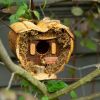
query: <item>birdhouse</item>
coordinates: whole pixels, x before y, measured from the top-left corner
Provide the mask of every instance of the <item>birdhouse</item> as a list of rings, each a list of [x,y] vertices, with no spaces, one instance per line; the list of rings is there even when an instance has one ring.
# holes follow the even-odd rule
[[[69,28],[61,24],[59,20],[51,20],[48,18],[44,18],[43,20],[39,21],[37,25],[32,22],[27,20],[14,23],[10,27],[14,30],[9,32],[9,40],[10,46],[12,50],[16,55],[19,60],[20,63],[23,68],[30,73],[36,78],[40,80],[48,79],[52,79],[56,78],[56,73],[57,73],[63,70],[64,66],[64,64],[68,62],[70,57],[73,50],[73,35],[70,31]]]

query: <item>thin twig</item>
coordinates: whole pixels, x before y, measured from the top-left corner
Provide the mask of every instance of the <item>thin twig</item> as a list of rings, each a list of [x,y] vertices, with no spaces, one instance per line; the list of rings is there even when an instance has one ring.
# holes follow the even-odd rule
[[[0,64],[5,65],[3,62],[0,62]]]
[[[71,65],[68,64],[64,65],[68,68],[71,68],[77,70],[84,70],[90,68],[94,68],[92,67],[97,68],[95,67],[100,68],[100,63],[96,63],[98,64],[93,64],[80,67],[78,67]]]
[[[76,100],[93,100],[95,98],[100,97],[100,91],[99,93],[95,93],[88,96],[81,97]]]
[[[41,6],[40,4],[39,8],[40,6],[40,10],[43,16],[44,18],[45,16],[45,14],[42,7]]]
[[[11,77],[8,84],[7,89],[6,87],[7,90],[10,89],[11,86],[15,75],[15,73],[14,71],[11,75]]]

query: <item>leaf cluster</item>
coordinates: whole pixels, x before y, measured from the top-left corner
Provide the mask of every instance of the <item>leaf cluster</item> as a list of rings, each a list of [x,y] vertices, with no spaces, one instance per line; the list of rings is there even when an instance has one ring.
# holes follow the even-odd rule
[[[60,80],[47,80],[49,81],[44,81],[45,84],[47,88],[48,93],[52,93],[57,92],[57,91],[62,89],[66,87],[69,87],[67,86],[69,85],[64,82]],[[41,98],[41,100],[48,100],[48,97],[43,95],[38,89],[27,81],[26,80],[22,80],[20,83],[21,87],[25,90],[24,91],[31,93],[38,93],[36,94],[40,97],[38,98]],[[77,98],[78,97],[75,91],[71,91],[70,94],[70,96],[73,100]]]
[[[28,19],[31,19],[32,18],[31,15],[30,11],[26,3],[22,3],[22,5],[20,5],[18,9],[15,14],[14,14],[9,17],[10,21],[10,23],[14,23],[18,21],[20,17]]]

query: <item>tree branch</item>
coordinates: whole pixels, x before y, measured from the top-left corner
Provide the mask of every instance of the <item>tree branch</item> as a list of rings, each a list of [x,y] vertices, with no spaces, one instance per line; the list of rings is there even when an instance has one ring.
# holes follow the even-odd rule
[[[92,68],[100,68],[100,63],[96,63],[98,64],[93,64],[84,66],[78,67],[67,64],[66,63],[65,67],[70,68],[77,70],[80,70],[78,71],[87,69]]]
[[[41,90],[41,92],[45,95],[47,95],[47,90],[45,85],[36,79],[29,73],[25,70],[12,62],[7,53],[0,39],[0,56],[2,60],[5,64],[5,65],[10,71],[15,73],[21,76],[37,87],[37,88]]]
[[[100,97],[100,92],[98,93],[92,94],[88,96],[78,98],[77,100],[90,100],[95,98]]]
[[[64,94],[66,94],[77,88],[82,85],[87,84],[85,83],[89,82],[94,78],[100,75],[100,71],[97,67],[97,69],[93,71],[78,81],[70,85],[69,86],[69,87],[64,88],[54,93],[49,95],[49,99],[53,99]]]

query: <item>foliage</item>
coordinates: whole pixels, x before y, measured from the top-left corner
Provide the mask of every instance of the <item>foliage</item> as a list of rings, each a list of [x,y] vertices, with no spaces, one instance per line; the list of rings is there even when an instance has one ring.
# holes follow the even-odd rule
[[[49,93],[53,93],[66,87],[69,87],[67,86],[69,85],[64,82],[60,80],[49,80],[49,82],[48,80],[46,84],[47,88],[47,89]],[[72,91],[70,93],[71,98],[73,99],[77,98],[77,96],[76,92]]]
[[[32,15],[30,14],[34,13],[34,14],[39,21],[40,19],[40,13],[36,10],[31,11],[31,10],[28,6],[26,0],[19,0],[21,1],[17,0],[18,1],[10,0],[2,0],[1,2],[0,0],[0,4],[3,4],[7,9],[11,9],[10,8],[14,2],[16,5],[16,7],[18,7],[17,11],[9,17],[10,23],[14,23],[20,20],[18,19],[22,17],[23,18],[29,19],[32,19]],[[45,8],[46,4],[46,1],[44,1],[44,3],[43,7]],[[13,9],[12,8],[12,10],[13,10]]]
[[[47,85],[47,89],[49,93],[51,93],[56,92],[56,91],[61,89],[67,86],[66,85],[63,81],[49,80],[51,81],[48,81],[46,85]]]
[[[97,10],[97,12],[93,12],[92,9],[92,8],[88,11],[84,11],[81,7],[77,6],[73,6],[71,9],[72,14],[75,16],[72,23],[71,19],[72,20],[71,18],[65,18],[63,21],[63,22],[66,26],[70,26],[72,28],[73,32],[74,33],[76,38],[80,40],[80,45],[85,47],[91,50],[96,51],[97,49],[97,45],[98,45],[94,40],[93,42],[92,37],[88,36],[91,34],[91,31],[97,33],[99,33],[100,31],[100,23],[98,21],[100,17],[100,7],[98,5],[94,5],[94,6]],[[86,17],[85,18],[81,17],[80,18],[78,17],[83,15],[83,13]]]
[[[18,100],[24,100],[26,99],[22,96],[20,96],[19,95]]]
[[[23,3],[26,3],[26,0],[0,0],[0,4],[1,4],[5,7],[13,6],[11,5],[14,3],[18,6],[19,6]]]
[[[11,15],[9,19],[10,19],[10,23],[14,23],[18,21],[20,17],[26,18],[27,19],[31,19],[31,17],[32,19],[31,14],[26,3],[24,3],[20,6],[19,7],[16,13],[12,15]]]
[[[96,51],[97,47],[95,43],[91,40],[88,38],[84,38],[86,39],[81,40],[81,44],[82,46],[86,46],[86,47],[91,49],[92,50]]]
[[[34,12],[34,14],[39,21],[40,19],[40,13],[36,10],[32,11]]]
[[[45,85],[46,84],[47,90],[49,93],[53,93],[57,91],[66,87],[68,87],[68,83],[67,85],[65,82],[58,80],[49,80],[46,82],[44,80]],[[23,79],[23,81],[22,79],[20,83],[21,87],[25,90],[24,91],[31,93],[37,93],[38,95],[41,99],[42,100],[48,100],[48,97],[47,96],[43,96],[43,94],[34,86],[27,81]],[[77,97],[77,95],[75,91],[72,91],[71,90],[70,95],[72,99],[76,99]]]
[[[44,96],[40,99],[43,100],[49,100],[47,96]]]
[[[4,5],[5,7],[9,7],[14,1],[15,0],[0,0],[0,4]]]

